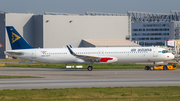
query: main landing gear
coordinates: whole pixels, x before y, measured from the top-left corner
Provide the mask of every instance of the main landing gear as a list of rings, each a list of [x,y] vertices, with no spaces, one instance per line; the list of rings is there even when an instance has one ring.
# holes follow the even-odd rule
[[[91,61],[90,64],[87,69],[88,71],[92,71],[93,69],[92,64],[95,62]]]
[[[93,67],[92,66],[88,66],[87,70],[90,71],[92,71]]]

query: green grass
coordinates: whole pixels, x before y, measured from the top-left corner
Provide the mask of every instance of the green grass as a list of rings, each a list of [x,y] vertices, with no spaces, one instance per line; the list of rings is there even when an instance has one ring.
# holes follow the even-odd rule
[[[0,59],[0,62],[15,62],[24,61],[28,61],[30,60],[20,59]]]
[[[29,76],[18,76],[6,75],[0,75],[0,79],[4,79],[13,78],[40,78],[42,77]]]
[[[133,64],[123,63],[110,63],[108,64],[93,64],[93,68],[96,69],[144,69],[144,67],[148,65],[149,66],[153,66],[149,64],[135,64],[131,63]],[[63,68],[61,69],[66,68],[66,64],[56,64],[40,63],[5,63],[5,67],[24,67],[39,68]],[[68,64],[68,66],[72,66],[81,65],[84,66],[82,67],[86,69],[89,65],[90,64]],[[178,68],[180,68],[180,65],[178,65]]]
[[[93,67],[96,69],[145,69],[143,68],[147,65],[141,64],[133,64],[117,63],[112,63],[108,64],[93,64]],[[66,68],[66,64],[55,64],[39,63],[5,63],[5,67],[28,67],[43,68]],[[82,68],[86,68],[90,65],[88,64],[68,64],[68,66],[72,66],[81,65],[84,67]]]
[[[103,100],[110,101],[179,101],[180,99],[180,87],[176,87],[178,86],[174,87],[118,87],[110,88],[112,87],[102,88],[76,88],[56,89],[44,89],[20,90],[0,90],[0,100],[3,101],[7,100],[20,101],[29,101],[33,100],[44,101],[50,101],[54,100],[59,101],[105,101]]]

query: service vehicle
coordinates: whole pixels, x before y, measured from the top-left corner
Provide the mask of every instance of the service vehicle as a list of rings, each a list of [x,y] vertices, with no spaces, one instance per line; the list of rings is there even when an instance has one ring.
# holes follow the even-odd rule
[[[151,66],[145,66],[145,70],[172,70],[177,69],[177,63],[168,63],[167,65],[163,65],[153,66],[155,67]]]

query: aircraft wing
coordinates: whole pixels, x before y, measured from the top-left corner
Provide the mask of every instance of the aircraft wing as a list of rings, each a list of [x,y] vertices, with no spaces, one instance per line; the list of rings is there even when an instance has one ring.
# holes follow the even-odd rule
[[[67,45],[67,47],[70,53],[74,56],[78,58],[82,59],[86,61],[91,60],[89,61],[102,62],[108,62],[109,60],[113,60],[113,62],[118,60],[116,59],[118,58],[106,56],[99,56],[85,55],[78,55],[73,52],[71,48]]]
[[[23,55],[25,53],[21,52],[18,52],[6,51],[5,54],[10,55]]]

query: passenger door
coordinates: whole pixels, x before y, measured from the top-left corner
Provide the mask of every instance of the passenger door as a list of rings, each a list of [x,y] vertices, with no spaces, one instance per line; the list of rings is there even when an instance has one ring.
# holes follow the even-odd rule
[[[153,51],[153,57],[158,57],[158,53],[157,48],[154,48]]]

